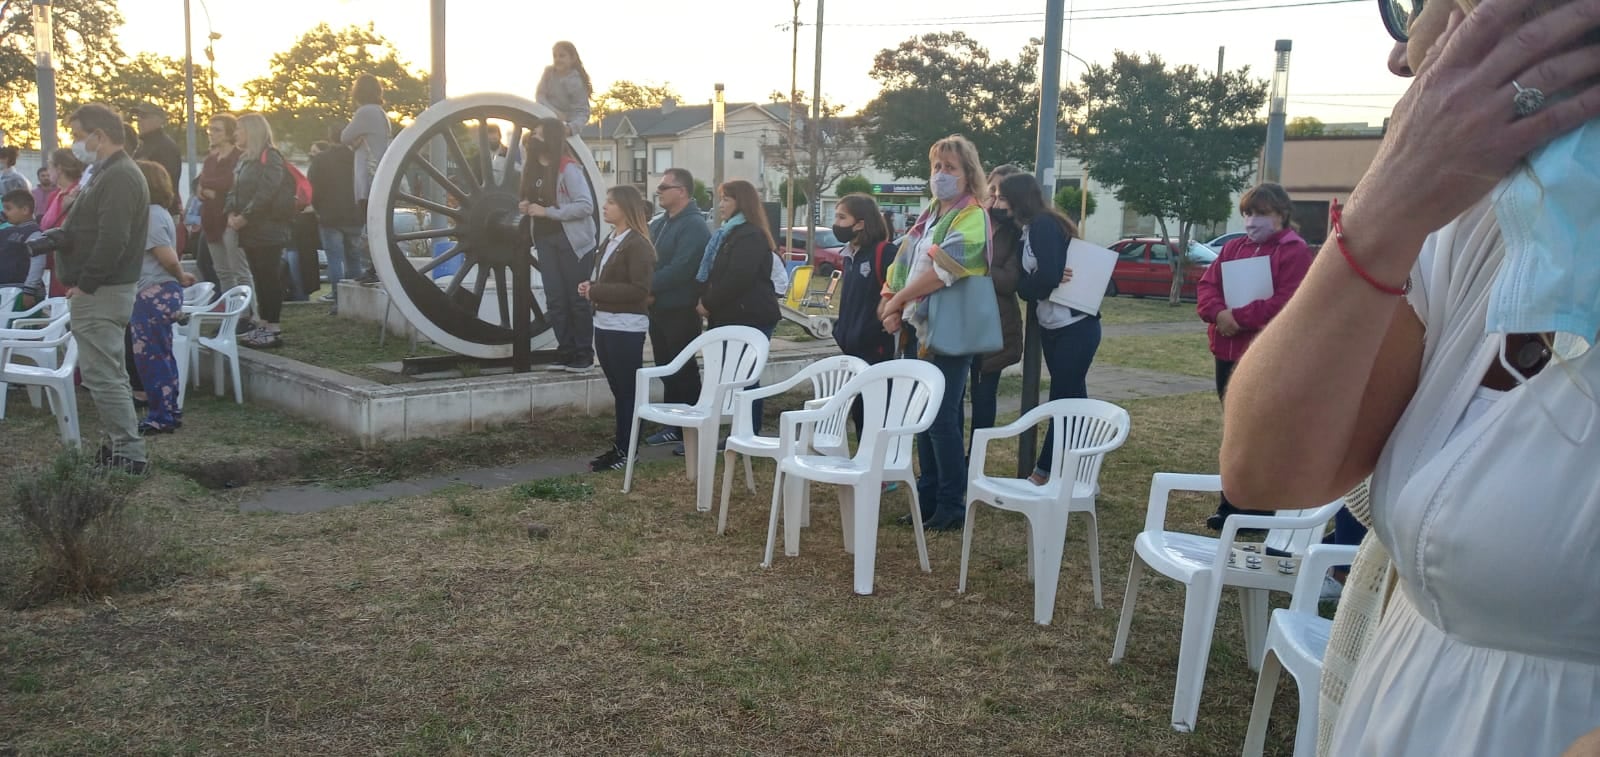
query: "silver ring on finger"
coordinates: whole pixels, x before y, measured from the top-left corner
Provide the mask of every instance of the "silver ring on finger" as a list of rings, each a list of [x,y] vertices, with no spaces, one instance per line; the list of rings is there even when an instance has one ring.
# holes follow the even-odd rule
[[[1528,117],[1542,108],[1546,100],[1545,94],[1539,89],[1532,87],[1523,87],[1513,79],[1512,84],[1516,92],[1513,99],[1514,111],[1518,117]]]

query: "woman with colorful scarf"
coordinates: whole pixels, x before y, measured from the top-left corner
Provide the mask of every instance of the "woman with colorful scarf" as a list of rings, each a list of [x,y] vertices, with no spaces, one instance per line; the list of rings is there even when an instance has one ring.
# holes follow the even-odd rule
[[[982,204],[988,192],[976,147],[963,136],[951,136],[934,143],[929,154],[934,203],[924,211],[901,242],[895,261],[890,267],[879,313],[886,331],[899,334],[904,328],[903,357],[926,359],[939,368],[947,383],[939,411],[928,431],[918,434],[918,500],[925,528],[942,531],[962,528],[965,516],[966,470],[963,409],[965,389],[973,355],[938,355],[919,350],[917,332],[928,327],[925,298],[965,277],[988,275],[988,215]]]

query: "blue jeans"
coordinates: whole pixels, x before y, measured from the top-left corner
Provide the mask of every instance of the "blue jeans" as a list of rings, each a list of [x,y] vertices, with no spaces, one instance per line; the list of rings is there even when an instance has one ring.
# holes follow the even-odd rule
[[[1087,398],[1086,376],[1101,340],[1102,332],[1100,319],[1090,317],[1057,329],[1040,329],[1043,358],[1051,376],[1050,400],[1066,398]],[[1054,422],[1046,433],[1034,473],[1044,476],[1051,474]]]
[[[966,385],[971,364],[978,356],[971,355],[953,356],[931,355],[925,359],[939,369],[945,380],[945,391],[934,419],[928,430],[917,435],[919,474],[917,481],[919,504],[925,522],[951,523],[964,519],[967,472],[964,443],[964,406]],[[918,345],[914,334],[909,333],[903,358],[917,358]]]
[[[306,301],[309,297],[302,284],[300,261],[298,252],[293,248],[286,248],[282,254],[283,260],[287,270],[287,279],[283,282],[285,287],[285,301]]]
[[[345,279],[347,263],[354,274],[353,279],[372,271],[370,256],[365,249],[364,227],[360,225],[344,226],[331,226],[325,225],[320,227],[321,246],[327,255],[328,278],[335,302],[337,302],[338,282]]]

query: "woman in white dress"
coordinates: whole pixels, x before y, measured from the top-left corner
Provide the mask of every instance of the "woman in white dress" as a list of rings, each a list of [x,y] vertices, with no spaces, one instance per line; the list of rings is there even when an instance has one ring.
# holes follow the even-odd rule
[[[1355,192],[1294,300],[1242,361],[1229,393],[1250,399],[1227,405],[1221,468],[1229,499],[1248,509],[1309,507],[1334,499],[1370,475],[1373,533],[1399,577],[1374,638],[1359,662],[1332,731],[1332,755],[1558,755],[1600,724],[1600,360],[1574,343],[1594,343],[1600,323],[1600,258],[1589,244],[1560,244],[1563,235],[1582,241],[1600,216],[1600,0],[1445,0],[1394,0],[1385,16],[1398,41],[1390,68],[1418,78],[1396,108],[1381,152]]]

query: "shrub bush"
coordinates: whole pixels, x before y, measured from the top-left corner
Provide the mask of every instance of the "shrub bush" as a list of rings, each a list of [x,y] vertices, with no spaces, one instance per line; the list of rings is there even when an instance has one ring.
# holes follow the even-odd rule
[[[151,529],[129,513],[129,503],[139,480],[122,472],[96,466],[80,452],[66,451],[41,468],[24,472],[12,480],[7,505],[24,543],[35,551],[31,565],[26,565],[13,605],[30,606],[65,597],[101,597],[132,581],[145,578],[153,566],[159,540]]]

